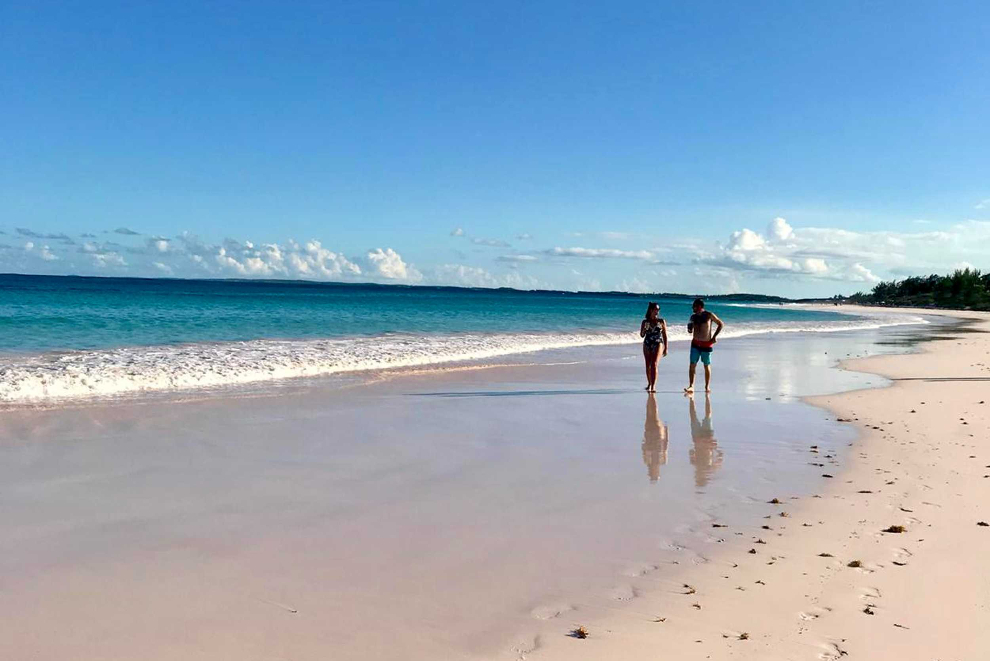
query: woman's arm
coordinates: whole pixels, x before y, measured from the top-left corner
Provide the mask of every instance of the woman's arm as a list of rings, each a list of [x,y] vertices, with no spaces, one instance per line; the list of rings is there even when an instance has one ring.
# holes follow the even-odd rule
[[[663,345],[663,351],[662,353],[665,357],[667,354],[667,347],[668,343],[667,334],[667,330],[665,321],[661,320],[661,330]]]
[[[644,319],[641,323],[640,334],[641,338],[646,336],[646,327],[647,321]]]

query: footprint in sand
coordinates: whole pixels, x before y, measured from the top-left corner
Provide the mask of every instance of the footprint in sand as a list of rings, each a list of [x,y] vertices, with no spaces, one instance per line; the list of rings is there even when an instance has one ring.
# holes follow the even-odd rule
[[[573,606],[569,604],[553,604],[536,607],[531,612],[532,617],[541,620],[547,620],[559,617],[563,613],[569,612],[574,610]]]
[[[823,645],[823,651],[819,654],[819,658],[825,661],[835,661],[849,654],[835,643],[827,643]]]
[[[662,549],[672,551],[683,551],[687,548],[673,541],[664,541],[659,544],[659,547]]]
[[[870,600],[879,599],[882,597],[881,591],[877,588],[873,587],[866,587],[860,597],[862,599]]]
[[[633,578],[645,576],[659,569],[658,565],[647,563],[641,563],[632,565],[626,568],[623,572],[624,575]]]
[[[813,607],[799,613],[798,615],[801,620],[808,621],[813,621],[827,614],[832,609],[828,608]]]
[[[523,661],[531,654],[539,650],[540,646],[540,637],[536,636],[532,638],[521,639],[510,646],[510,654],[518,661]]]
[[[901,547],[896,547],[893,552],[893,562],[901,565],[906,564],[907,560],[913,556],[913,553],[905,548]]]
[[[609,597],[613,600],[623,602],[632,600],[638,596],[638,592],[630,585],[621,585],[612,589],[609,593]]]

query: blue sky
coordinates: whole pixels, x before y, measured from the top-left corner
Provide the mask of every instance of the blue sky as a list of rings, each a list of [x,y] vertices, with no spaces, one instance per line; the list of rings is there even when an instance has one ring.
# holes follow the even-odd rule
[[[196,277],[277,277],[581,289],[736,291],[816,295],[865,289],[878,279],[973,265],[990,268],[990,6],[981,2],[676,3],[458,2],[4,3],[0,2],[0,271]]]

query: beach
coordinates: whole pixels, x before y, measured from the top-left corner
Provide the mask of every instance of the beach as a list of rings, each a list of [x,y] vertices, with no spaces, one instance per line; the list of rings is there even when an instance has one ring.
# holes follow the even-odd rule
[[[0,655],[4,658],[153,659],[369,659],[654,658],[659,653],[692,658],[972,658],[986,648],[987,594],[981,575],[986,465],[978,441],[986,428],[981,381],[888,381],[908,377],[986,377],[984,335],[952,329],[943,318],[929,317],[930,324],[822,333],[757,334],[719,342],[714,395],[683,397],[687,351],[676,341],[660,368],[660,392],[652,399],[642,391],[642,360],[635,345],[568,347],[444,368],[431,367],[379,373],[375,378],[333,383],[294,383],[222,397],[153,398],[5,411],[0,423],[3,518]],[[914,344],[940,332],[953,339]],[[881,533],[892,524],[906,526],[904,533]],[[588,638],[569,635],[586,626]]]

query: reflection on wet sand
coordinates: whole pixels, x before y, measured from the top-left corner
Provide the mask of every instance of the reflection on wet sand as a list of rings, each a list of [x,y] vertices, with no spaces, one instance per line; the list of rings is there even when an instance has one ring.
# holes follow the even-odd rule
[[[711,396],[705,395],[705,411],[703,420],[699,421],[694,398],[689,396],[689,405],[690,423],[693,446],[689,451],[690,460],[695,469],[695,480],[696,486],[701,487],[707,484],[716,470],[722,465],[723,453],[717,446],[712,423],[712,411]]]
[[[651,482],[655,482],[659,479],[660,469],[667,462],[668,438],[668,427],[660,420],[655,395],[650,392],[647,400],[646,419],[642,446],[643,458],[648,470],[648,474]]]

